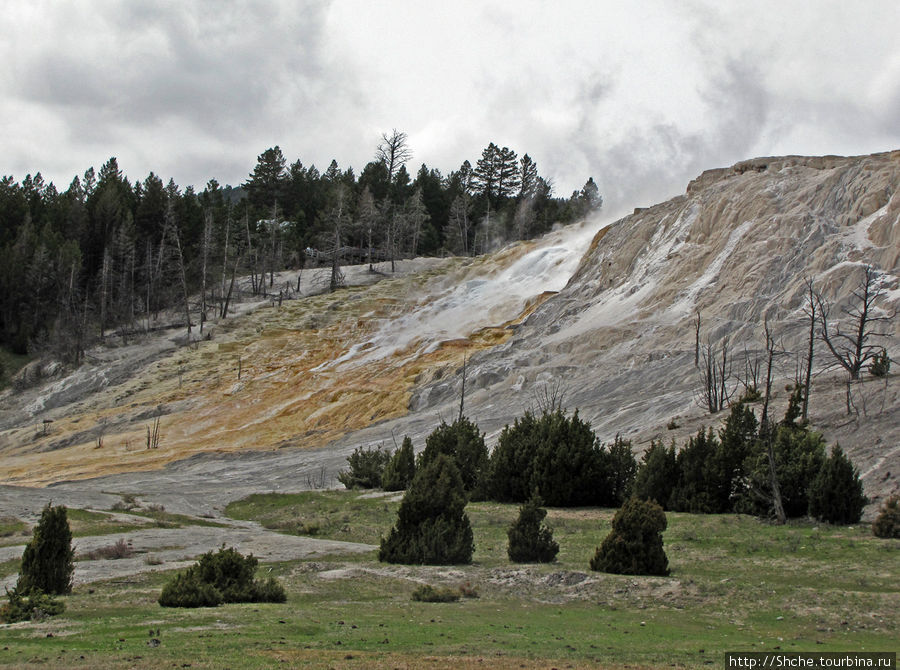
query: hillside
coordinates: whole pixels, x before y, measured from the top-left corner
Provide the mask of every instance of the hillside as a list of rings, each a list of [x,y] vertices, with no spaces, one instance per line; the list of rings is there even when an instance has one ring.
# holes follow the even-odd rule
[[[183,331],[171,330],[131,344],[94,351],[86,367],[2,397],[0,444],[4,484],[27,486],[82,480],[54,487],[54,495],[135,489],[177,511],[213,510],[248,491],[307,488],[315,477],[331,477],[354,446],[387,442],[409,432],[419,449],[436,422],[458,412],[462,359],[468,355],[466,410],[492,438],[546,390],[558,387],[568,408],[577,407],[606,441],[621,431],[642,449],[653,436],[681,439],[701,426],[718,423],[696,402],[700,380],[694,365],[694,315],[701,313],[701,339],[718,349],[726,337],[736,362],[761,348],[764,317],[788,352],[803,351],[806,325],[802,313],[807,276],[837,311],[849,301],[865,264],[881,272],[884,309],[900,303],[900,152],[859,157],[757,159],[702,174],[679,196],[611,223],[571,227],[485,257],[408,262],[402,276],[377,279],[360,268],[347,272],[349,287],[332,294],[314,295],[315,277],[305,271],[303,293],[297,300],[243,306],[243,315],[212,325],[212,337],[184,347]],[[885,383],[868,380],[853,387],[855,415],[845,415],[843,373],[823,369],[830,360],[819,345],[811,405],[812,424],[843,445],[860,466],[868,494],[876,501],[896,488],[900,462],[900,402],[894,376]],[[780,358],[776,413],[780,414],[798,359],[793,355]],[[34,492],[6,487],[0,494],[2,504],[23,506]],[[146,430],[159,417],[160,447],[146,449]],[[895,319],[884,344],[895,357],[900,319]],[[278,281],[296,282],[296,275],[285,274]]]

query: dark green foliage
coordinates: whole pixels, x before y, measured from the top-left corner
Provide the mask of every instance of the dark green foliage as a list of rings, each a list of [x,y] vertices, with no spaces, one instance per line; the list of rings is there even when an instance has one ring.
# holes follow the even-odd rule
[[[34,530],[33,537],[24,550],[16,590],[23,595],[27,595],[36,589],[51,595],[67,594],[71,592],[74,567],[74,551],[72,547],[72,534],[68,523],[66,506],[53,507],[49,503],[42,511],[40,520]]]
[[[900,496],[894,495],[887,499],[884,504],[872,526],[873,534],[878,537],[883,538],[900,538]]]
[[[772,515],[772,492],[768,454],[765,440],[771,438],[777,476],[785,514],[788,518],[805,517],[809,508],[808,489],[820,471],[825,458],[825,444],[821,435],[805,428],[783,423],[774,428],[774,434],[761,438],[754,447],[746,466],[747,477],[735,506],[735,511],[766,516]]]
[[[411,482],[415,473],[415,461],[412,440],[406,435],[401,445],[393,454],[385,467],[382,478],[382,488],[387,491],[396,491],[405,490]]]
[[[17,587],[6,591],[8,602],[0,607],[0,621],[7,623],[15,623],[21,621],[40,620],[46,617],[61,614],[65,609],[65,605],[61,600],[56,599],[37,588],[33,588],[29,594],[22,594]]]
[[[542,501],[538,495],[534,494],[527,502],[520,507],[518,518],[508,530],[508,555],[511,561],[519,563],[547,563],[554,561],[559,549],[558,544],[553,540],[552,531],[543,521],[548,513],[541,507]]]
[[[473,500],[484,500],[487,486],[488,464],[488,454],[483,435],[479,430],[477,425],[466,417],[461,417],[452,424],[442,422],[426,439],[426,446],[419,458],[419,470],[434,461],[440,453],[452,458],[458,469],[466,492],[470,494]]]
[[[162,607],[191,607],[214,606],[223,603],[250,602],[286,602],[286,595],[282,586],[273,577],[263,582],[253,578],[259,561],[251,555],[245,557],[233,548],[222,548],[217,552],[210,551],[203,555],[195,565],[178,574],[164,586],[158,601]]]
[[[758,422],[754,413],[742,400],[731,405],[729,416],[719,434],[719,445],[713,462],[709,466],[715,470],[713,478],[721,484],[716,491],[717,507],[721,512],[731,509],[745,477],[745,465],[758,439]]]
[[[630,498],[617,512],[612,521],[612,530],[597,550],[590,562],[591,570],[620,574],[645,575],[665,575],[669,573],[668,562],[663,546],[662,532],[668,527],[666,517],[662,507],[651,501]]]
[[[612,445],[604,448],[604,467],[607,483],[606,491],[608,496],[606,503],[620,506],[629,498],[638,466],[632,450],[631,441],[622,438],[617,434]]]
[[[869,371],[874,377],[881,378],[885,377],[889,374],[891,362],[886,350],[882,348],[880,353],[874,356],[870,365],[869,366]]]
[[[808,493],[809,503],[809,514],[819,520],[835,524],[847,524],[856,523],[860,520],[863,508],[868,502],[864,494],[858,471],[844,454],[840,446],[836,445],[832,450],[830,457],[826,460],[810,486]]]
[[[804,387],[798,384],[793,388],[785,414],[785,416],[782,421],[782,425],[789,427],[797,427],[796,422],[802,415],[803,391]]]
[[[539,421],[539,445],[535,454],[532,467],[531,488],[539,490],[549,506],[564,507],[605,504],[609,499],[609,491],[604,489],[606,483],[604,475],[604,454],[593,431],[588,423],[580,419],[577,409],[571,417],[567,417],[561,409],[543,413]]]
[[[382,539],[379,554],[379,560],[392,563],[445,565],[470,563],[474,549],[472,529],[464,509],[467,501],[462,478],[454,460],[446,454],[439,453],[420,466],[400,505],[397,522],[387,537]]]
[[[460,590],[456,589],[440,587],[436,588],[428,584],[424,584],[417,587],[412,593],[411,600],[419,602],[440,603],[455,602],[459,600],[461,596]]]
[[[348,489],[368,489],[381,487],[384,470],[391,458],[391,453],[379,447],[374,449],[365,449],[360,446],[348,457],[349,470],[341,471],[336,478]]]
[[[652,441],[650,446],[643,456],[642,461],[637,470],[632,490],[634,496],[644,500],[654,500],[666,509],[674,486],[677,480],[677,470],[675,448],[674,442],[667,448],[659,441]]]
[[[722,467],[718,467],[717,456],[720,452],[720,446],[711,429],[704,431],[701,427],[696,436],[692,437],[676,456],[677,480],[671,494],[668,507],[674,511],[696,513],[716,513],[726,511],[722,503],[723,493],[730,490],[730,479]]]
[[[197,571],[193,567],[187,570],[176,574],[174,578],[165,584],[158,600],[159,604],[164,607],[215,607],[223,602],[221,593],[211,584],[201,580]]]
[[[498,502],[522,502],[528,499],[531,487],[532,464],[540,443],[540,421],[528,410],[522,417],[516,419],[512,426],[505,426],[490,457],[489,479],[490,497]]]

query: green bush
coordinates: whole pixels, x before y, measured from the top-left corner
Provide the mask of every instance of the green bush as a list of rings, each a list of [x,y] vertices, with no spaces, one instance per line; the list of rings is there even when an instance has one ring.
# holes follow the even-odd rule
[[[606,504],[610,499],[604,468],[605,463],[604,454],[594,433],[589,424],[580,419],[577,409],[571,417],[567,417],[561,409],[543,413],[538,421],[539,444],[532,463],[531,490],[538,489],[548,506],[565,507]]]
[[[391,458],[391,453],[379,447],[374,449],[365,449],[358,447],[348,458],[349,470],[341,471],[336,478],[348,489],[368,489],[381,487],[384,470]]]
[[[591,570],[620,574],[643,575],[667,575],[669,571],[667,558],[663,548],[662,532],[667,528],[666,516],[661,506],[651,501],[643,500],[635,497],[626,502],[616,513],[612,522],[612,531],[608,534],[590,562]]]
[[[400,505],[397,522],[386,538],[382,538],[378,560],[392,563],[441,565],[470,563],[474,549],[473,534],[469,520],[464,510],[467,501],[462,478],[453,458],[443,453],[439,453],[419,468]]]
[[[26,546],[23,554],[16,588],[18,593],[26,596],[36,589],[52,596],[71,593],[74,568],[74,551],[72,547],[72,536],[67,517],[67,509],[63,506],[52,507],[49,503],[42,511],[40,520],[34,530],[32,539]]]
[[[884,378],[889,374],[891,362],[886,350],[882,348],[881,352],[873,358],[871,363],[868,368],[870,373],[875,377],[880,378]]]
[[[872,526],[874,535],[881,538],[900,538],[900,496],[894,495],[887,499],[885,502]]]
[[[433,461],[441,453],[453,459],[461,477],[465,490],[473,500],[483,500],[486,496],[488,469],[488,452],[484,440],[484,434],[480,432],[477,425],[463,416],[450,425],[443,421],[426,439],[426,445],[419,457],[417,468],[421,469]]]
[[[602,450],[604,455],[604,469],[607,497],[602,504],[622,505],[630,496],[638,465],[633,453],[631,441],[622,438],[617,434],[612,445],[605,446]]]
[[[520,507],[518,518],[508,530],[508,556],[511,561],[519,563],[548,563],[554,561],[559,550],[559,545],[553,540],[552,531],[549,527],[542,523],[548,513],[541,506],[542,501],[538,495],[534,494],[527,502]]]
[[[721,453],[720,446],[711,429],[704,431],[701,427],[696,436],[692,437],[676,456],[677,479],[669,500],[668,508],[674,511],[696,513],[716,513],[726,511],[722,504],[723,493],[730,489],[730,480],[723,468],[717,467],[717,455]],[[727,493],[724,497],[727,503]]]
[[[541,422],[530,412],[526,412],[522,417],[515,419],[513,426],[504,427],[490,456],[489,477],[489,497],[499,502],[523,502],[527,500],[531,491],[531,481],[534,459],[541,442],[540,434]]]
[[[382,488],[387,491],[396,491],[405,490],[411,482],[415,473],[415,463],[413,446],[410,438],[406,436],[401,445],[394,453],[385,467],[382,478]]]
[[[858,471],[844,454],[840,446],[836,445],[832,450],[831,456],[824,462],[818,474],[811,484],[808,492],[809,506],[809,514],[819,520],[834,524],[849,524],[859,522],[864,507],[868,501],[864,494]]]
[[[15,623],[21,621],[40,620],[46,617],[61,614],[65,609],[65,605],[61,600],[56,599],[37,588],[32,588],[30,592],[26,594],[20,592],[18,588],[6,591],[8,602],[0,607],[0,621],[7,623]]]
[[[677,470],[674,440],[668,448],[663,446],[662,442],[654,440],[643,456],[642,461],[637,470],[632,489],[633,496],[643,500],[654,500],[666,510],[674,486],[677,479]]]
[[[184,607],[188,608],[217,606],[223,602],[222,595],[211,583],[205,582],[201,579],[196,569],[192,567],[183,572],[176,574],[174,578],[165,584],[158,600],[159,604],[164,607]]]
[[[222,548],[217,552],[206,552],[195,565],[178,574],[164,586],[158,601],[162,607],[191,607],[214,606],[223,603],[250,602],[285,602],[286,595],[282,586],[273,577],[263,582],[253,579],[259,561],[251,555],[245,557],[233,548]]]
[[[436,588],[430,585],[424,584],[416,588],[413,592],[411,597],[413,601],[422,602],[438,603],[455,602],[459,600],[461,595],[459,590],[446,587],[440,587]]]

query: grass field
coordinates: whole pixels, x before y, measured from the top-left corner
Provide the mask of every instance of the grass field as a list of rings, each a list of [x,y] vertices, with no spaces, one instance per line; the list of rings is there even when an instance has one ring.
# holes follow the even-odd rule
[[[476,550],[473,565],[444,567],[380,565],[374,552],[354,557],[336,556],[260,566],[259,576],[276,575],[286,587],[289,601],[282,605],[232,605],[194,610],[163,610],[155,601],[169,573],[153,573],[80,587],[67,600],[67,612],[48,621],[0,627],[0,665],[60,668],[103,668],[444,667],[542,668],[724,666],[725,651],[897,651],[896,631],[900,629],[900,541],[873,538],[867,526],[831,527],[799,522],[782,528],[737,515],[705,516],[670,514],[664,543],[673,573],[668,577],[627,577],[590,572],[587,562],[609,529],[612,509],[550,510],[548,517],[561,548],[557,563],[539,566],[510,564],[505,554],[505,530],[516,516],[516,506],[479,503],[467,507],[475,533]],[[230,516],[253,519],[283,531],[375,544],[392,526],[398,504],[396,497],[364,497],[357,492],[331,491],[288,495],[258,495],[228,506]],[[466,584],[479,595],[452,603],[411,602],[412,591],[422,583],[454,587]]]

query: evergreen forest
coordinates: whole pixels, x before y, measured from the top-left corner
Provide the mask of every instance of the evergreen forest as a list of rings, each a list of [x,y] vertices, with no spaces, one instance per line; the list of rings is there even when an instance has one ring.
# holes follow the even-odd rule
[[[540,175],[530,156],[490,143],[473,165],[469,160],[447,175],[423,163],[413,176],[406,166],[412,156],[405,132],[384,133],[373,158],[359,173],[334,161],[323,171],[297,160],[289,164],[278,145],[261,153],[244,183],[223,186],[211,178],[201,192],[152,173],[132,182],[112,156],[97,172],[91,166],[61,191],[37,173],[18,181],[10,175],[0,181],[0,346],[16,354],[50,355],[68,364],[78,364],[90,343],[114,335],[124,340],[161,326],[160,313],[177,313],[179,322],[202,332],[204,320],[225,316],[240,289],[257,295],[278,294],[274,272],[320,265],[333,266],[331,290],[340,285],[340,264],[367,263],[373,271],[393,271],[395,260],[420,255],[472,255],[487,252],[508,241],[531,238],[549,230],[554,224],[576,221],[603,204],[593,178],[569,197],[555,197],[551,179]]]

